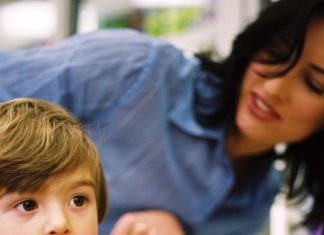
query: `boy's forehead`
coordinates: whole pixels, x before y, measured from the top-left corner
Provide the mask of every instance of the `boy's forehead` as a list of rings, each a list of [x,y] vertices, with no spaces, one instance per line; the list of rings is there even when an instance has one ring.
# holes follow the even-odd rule
[[[95,189],[95,181],[91,175],[90,170],[86,167],[80,167],[76,169],[68,172],[63,172],[63,173],[50,176],[40,188],[35,190],[21,190],[18,188],[13,192],[8,192],[6,189],[0,188],[0,199],[6,195],[12,193],[47,193],[50,191],[54,192],[55,191],[59,192],[61,190],[72,190],[84,186],[89,187]]]
[[[30,197],[34,197],[54,195],[59,196],[57,195],[62,195],[69,194],[75,190],[85,190],[91,194],[96,195],[96,186],[95,181],[92,176],[88,167],[80,167],[75,170],[49,177],[42,186],[38,189],[34,189],[28,190],[22,190],[18,188],[13,191],[9,191],[5,188],[0,188],[0,204],[9,200],[17,199],[23,195]]]
[[[41,190],[46,190],[47,186],[55,185],[55,188],[58,190],[62,188],[68,187],[69,188],[75,188],[83,186],[87,186],[95,188],[95,182],[92,176],[90,170],[86,167],[82,166],[74,170],[52,176],[46,181]]]

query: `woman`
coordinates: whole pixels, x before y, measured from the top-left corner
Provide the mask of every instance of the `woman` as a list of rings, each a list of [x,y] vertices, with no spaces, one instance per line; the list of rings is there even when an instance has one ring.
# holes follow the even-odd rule
[[[281,0],[267,9],[236,38],[231,55],[222,63],[215,63],[203,58],[188,58],[169,44],[132,31],[105,31],[73,37],[53,47],[0,54],[0,95],[2,100],[20,96],[28,96],[45,99],[65,106],[75,114],[88,129],[99,150],[109,186],[110,214],[101,227],[101,234],[107,234],[110,230],[112,235],[129,234],[257,234],[266,223],[271,205],[283,182],[282,174],[274,169],[273,162],[277,157],[273,150],[277,143],[285,142],[289,145],[284,157],[288,163],[288,176],[289,196],[298,199],[309,194],[314,197],[314,203],[306,219],[306,224],[312,227],[324,222],[323,194],[324,184],[321,174],[323,163],[320,152],[323,139],[324,97],[324,0]],[[299,170],[304,168],[303,183],[299,183]]]

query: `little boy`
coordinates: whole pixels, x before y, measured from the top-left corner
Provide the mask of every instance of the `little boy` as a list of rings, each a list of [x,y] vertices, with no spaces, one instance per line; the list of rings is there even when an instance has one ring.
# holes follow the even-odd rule
[[[0,228],[1,234],[12,235],[20,235],[25,234],[32,235],[55,234],[98,235],[98,225],[102,220],[105,214],[107,206],[107,197],[105,181],[101,165],[95,146],[77,121],[69,113],[59,106],[37,99],[21,98],[0,104]]]

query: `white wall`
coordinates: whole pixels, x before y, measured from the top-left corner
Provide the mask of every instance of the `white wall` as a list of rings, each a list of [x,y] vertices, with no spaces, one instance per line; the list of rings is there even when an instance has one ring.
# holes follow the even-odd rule
[[[218,51],[223,58],[228,55],[230,51],[233,40],[239,31],[240,32],[247,23],[255,19],[260,9],[260,0],[218,0],[215,5],[216,9],[215,10],[216,14],[215,25],[215,33],[214,37],[216,46]]]

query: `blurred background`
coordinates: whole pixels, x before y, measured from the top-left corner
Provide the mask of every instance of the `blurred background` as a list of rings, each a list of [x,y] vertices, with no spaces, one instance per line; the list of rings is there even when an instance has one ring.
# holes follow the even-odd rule
[[[220,56],[226,56],[230,49],[232,38],[244,25],[255,17],[259,10],[266,6],[271,0],[152,0],[0,0],[0,49],[10,50],[11,49],[28,47],[53,43],[73,34],[87,32],[103,28],[128,27],[134,28],[157,37],[163,37],[188,51],[194,51],[208,49],[213,46]]]
[[[243,29],[245,25],[256,17],[259,11],[269,4],[272,0],[0,0],[0,50],[11,50],[39,46],[50,45],[74,34],[85,33],[100,29],[125,27],[132,28],[169,41],[189,54],[200,51],[212,49],[219,58],[226,57],[230,50],[233,39],[238,32]],[[299,222],[301,212],[307,209],[308,202],[301,208],[290,207],[280,193],[276,199],[271,212],[269,223],[263,235],[284,235],[293,234],[304,235],[309,233],[303,229],[294,230],[293,226]],[[279,171],[284,169],[283,163],[277,162],[276,165]]]

